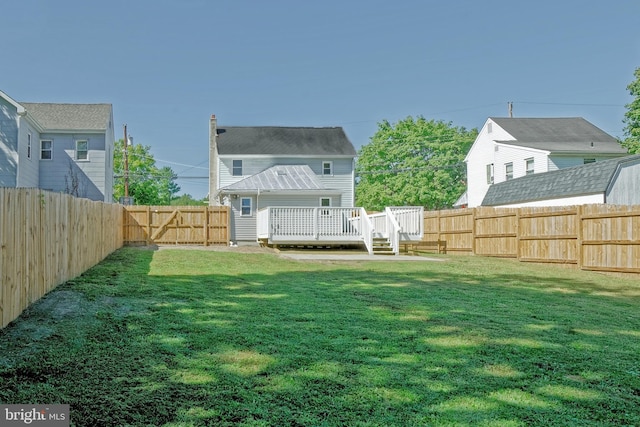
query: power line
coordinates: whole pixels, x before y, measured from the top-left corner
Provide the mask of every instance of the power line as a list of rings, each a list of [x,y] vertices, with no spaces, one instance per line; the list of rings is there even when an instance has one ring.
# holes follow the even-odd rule
[[[514,101],[513,103],[523,104],[544,105],[549,105],[572,106],[580,106],[603,107],[625,107],[625,105],[615,104],[603,104],[581,103],[570,103],[548,102],[540,102],[518,101]]]

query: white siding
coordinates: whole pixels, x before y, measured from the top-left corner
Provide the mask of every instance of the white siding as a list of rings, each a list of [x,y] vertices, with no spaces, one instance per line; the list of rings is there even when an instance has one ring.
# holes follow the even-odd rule
[[[269,157],[265,156],[259,157],[256,156],[248,157],[239,156],[235,157],[226,156],[224,157],[219,157],[219,168],[218,172],[219,182],[219,188],[225,187],[277,165],[308,165],[327,189],[338,190],[341,192],[340,205],[333,205],[337,207],[352,207],[354,202],[354,187],[353,158],[307,157]],[[233,160],[243,160],[243,176],[232,176],[232,166]],[[322,176],[322,161],[329,160],[333,162],[333,176]],[[299,206],[295,203],[288,206]]]
[[[536,150],[496,143],[495,141],[504,141],[515,140],[512,136],[494,122],[488,118],[465,159],[467,166],[467,185],[468,207],[480,206],[488,190],[486,167],[489,163],[494,165],[494,183],[505,182],[505,163],[513,163],[513,178],[523,176],[527,173],[525,159],[534,158],[535,172],[546,172],[546,153]]]
[[[231,233],[230,241],[250,241],[254,242],[257,241],[256,222],[257,215],[256,204],[256,198],[251,196],[251,203],[252,211],[250,216],[241,216],[241,200],[245,197],[231,198]]]
[[[495,158],[495,179],[494,183],[504,182],[506,180],[505,175],[505,166],[508,162],[513,164],[513,178],[521,177],[526,175],[526,159],[534,158],[535,173],[547,172],[546,153],[535,150],[519,147],[497,144],[496,146],[497,150],[494,150]]]
[[[488,118],[464,161],[467,163],[467,185],[468,207],[480,206],[489,187],[486,176],[486,164],[494,164],[494,183],[506,181],[505,168],[506,163],[513,163],[513,179],[526,175],[526,159],[533,158],[535,173],[541,173],[584,164],[584,158],[595,158],[596,161],[614,157],[614,156],[591,155],[588,153],[576,155],[551,155],[546,151],[521,147],[500,143],[495,141],[512,141],[516,139],[490,119]]]
[[[260,195],[258,203],[260,209],[267,207],[320,207],[320,198],[331,198],[331,207],[340,207],[340,196],[332,196],[317,194],[319,195],[299,195],[295,196],[283,194],[276,195]]]

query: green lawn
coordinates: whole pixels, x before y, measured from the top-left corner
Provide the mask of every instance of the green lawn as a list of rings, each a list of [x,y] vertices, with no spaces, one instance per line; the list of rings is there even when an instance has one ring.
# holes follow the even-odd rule
[[[297,262],[272,255],[192,250],[152,250],[122,249],[82,276],[56,289],[0,333],[0,403],[69,403],[74,425],[227,426],[606,426],[640,425],[640,280],[502,260],[476,257],[442,257],[445,262]]]

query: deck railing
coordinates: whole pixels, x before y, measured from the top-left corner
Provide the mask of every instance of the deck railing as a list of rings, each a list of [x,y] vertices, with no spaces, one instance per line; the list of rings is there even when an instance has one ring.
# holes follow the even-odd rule
[[[400,247],[400,233],[402,229],[395,216],[390,210],[389,208],[385,208],[386,225],[387,233],[387,237],[393,252],[395,255],[399,255]]]
[[[360,208],[304,207],[269,207],[258,212],[257,223],[258,238],[285,241],[353,241],[361,238],[361,231],[359,226],[362,222],[359,217],[362,213]]]
[[[384,212],[389,212],[397,221],[401,230],[400,240],[422,240],[424,232],[424,207],[388,207]]]
[[[378,237],[388,239],[393,249],[394,253],[399,254],[400,241],[415,240],[421,240],[423,227],[422,222],[423,210],[419,207],[401,207],[387,208],[383,213],[368,215],[363,208],[305,207],[269,207],[259,211],[257,215],[257,239],[266,239],[269,243],[284,244],[345,243],[364,243],[369,253],[373,253],[373,238]]]

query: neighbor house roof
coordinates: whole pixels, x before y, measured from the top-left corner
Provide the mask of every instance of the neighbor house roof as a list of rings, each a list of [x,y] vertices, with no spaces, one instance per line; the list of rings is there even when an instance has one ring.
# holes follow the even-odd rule
[[[292,156],[301,155],[306,156],[310,155],[343,156],[355,157],[356,151],[341,127],[326,127],[322,128],[302,127],[230,127],[217,127],[217,143],[219,155],[283,155]]]
[[[591,152],[595,154],[623,154],[627,152],[616,139],[581,117],[567,118],[489,118],[517,140],[504,140],[496,141],[504,144],[527,147],[557,153]]]
[[[601,193],[606,191],[619,165],[626,162],[640,160],[640,155],[634,155],[619,158],[603,160],[597,162],[549,172],[528,175],[499,183],[490,186],[482,202],[482,206],[496,206],[527,202]]]
[[[326,193],[327,189],[318,179],[316,175],[308,165],[277,165],[221,189],[224,192],[255,192],[259,191],[263,192],[276,191],[322,191]]]
[[[106,130],[111,118],[112,105],[108,104],[72,104],[50,103],[32,103],[22,102],[20,103],[33,118],[46,130],[71,130],[102,131]]]

